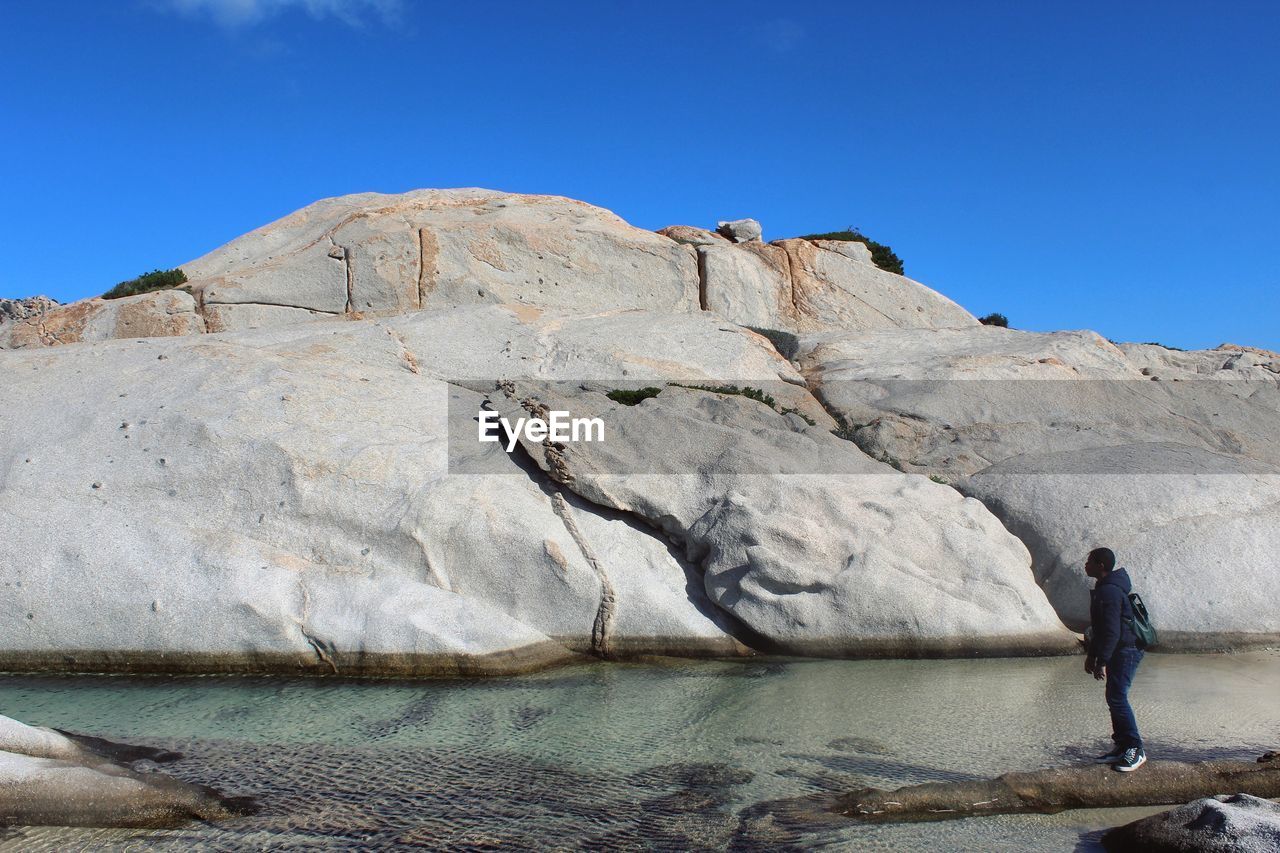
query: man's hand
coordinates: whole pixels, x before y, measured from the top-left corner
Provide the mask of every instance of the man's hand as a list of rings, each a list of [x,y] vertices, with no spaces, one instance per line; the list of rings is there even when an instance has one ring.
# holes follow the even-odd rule
[[[1106,674],[1107,668],[1105,664],[1099,664],[1095,666],[1093,674],[1096,680],[1102,680],[1106,678]]]
[[[1087,655],[1084,666],[1085,672],[1092,675],[1094,672],[1096,661],[1093,655]]]

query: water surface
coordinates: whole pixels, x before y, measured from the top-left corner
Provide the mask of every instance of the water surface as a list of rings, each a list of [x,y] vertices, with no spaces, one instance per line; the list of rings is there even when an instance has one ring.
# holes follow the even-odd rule
[[[1110,745],[1101,684],[1082,673],[1082,657],[1006,660],[669,662],[657,664],[597,664],[494,680],[394,682],[222,678],[6,677],[0,684],[0,712],[30,723],[182,752],[164,771],[259,802],[258,815],[168,831],[15,828],[0,837],[6,849],[200,848],[363,849],[411,844],[458,849],[744,849],[749,848],[1061,850],[1096,849],[1097,831],[1161,809],[1072,811],[1050,816],[1006,816],[914,825],[862,826],[814,810],[797,818],[788,799],[867,786],[894,787],[926,781],[973,778],[1076,761]],[[1232,655],[1147,655],[1133,690],[1134,704],[1153,758],[1253,757],[1280,742],[1280,651]]]

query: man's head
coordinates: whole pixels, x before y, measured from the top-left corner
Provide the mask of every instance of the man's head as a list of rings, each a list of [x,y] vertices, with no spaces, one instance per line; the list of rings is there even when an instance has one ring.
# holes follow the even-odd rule
[[[1106,576],[1115,568],[1116,558],[1114,553],[1110,548],[1101,547],[1095,549],[1089,553],[1085,566],[1085,571],[1088,576],[1096,579]]]

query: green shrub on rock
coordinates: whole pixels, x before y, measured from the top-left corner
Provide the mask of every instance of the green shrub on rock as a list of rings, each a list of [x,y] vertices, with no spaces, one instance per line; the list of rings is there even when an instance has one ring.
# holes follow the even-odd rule
[[[855,242],[863,243],[870,250],[873,262],[881,269],[900,275],[904,275],[904,269],[903,262],[890,247],[869,238],[862,234],[858,229],[851,227],[844,230],[817,234],[803,235],[800,239],[811,240],[829,240]]]
[[[174,288],[189,281],[184,271],[179,269],[162,270],[157,269],[126,281],[121,282],[103,295],[103,299],[115,299],[165,289]]]
[[[650,386],[639,389],[616,389],[605,394],[609,399],[622,405],[633,406],[637,405],[644,400],[658,395],[662,389]]]
[[[1008,318],[1003,313],[992,313],[980,318],[979,322],[984,325],[1008,328],[1009,324]]]

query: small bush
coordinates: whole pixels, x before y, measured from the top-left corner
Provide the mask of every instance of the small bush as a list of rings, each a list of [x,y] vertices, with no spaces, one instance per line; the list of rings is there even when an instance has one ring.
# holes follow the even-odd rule
[[[165,289],[176,287],[187,282],[187,277],[183,270],[179,269],[161,270],[157,269],[130,280],[121,282],[103,295],[103,299],[115,299]]]
[[[638,390],[616,389],[605,394],[612,401],[628,406],[634,406],[646,399],[657,396],[662,390],[658,387],[645,387]]]
[[[778,412],[783,415],[795,414],[805,421],[810,426],[816,426],[816,421],[795,407],[783,407]]]
[[[983,325],[1008,328],[1009,324],[1008,318],[1003,313],[992,313],[980,318],[979,322]]]
[[[811,240],[827,240],[859,242],[867,246],[871,253],[873,262],[881,269],[904,276],[904,269],[903,262],[890,247],[867,237],[854,227],[850,227],[845,230],[818,234],[804,235],[799,239]]]
[[[856,443],[855,437],[858,430],[868,424],[850,424],[843,415],[837,413],[833,416],[837,423],[837,428],[831,431],[832,434],[842,439]]]
[[[949,482],[944,478],[936,474],[932,474],[928,476],[930,480],[936,483],[945,485],[949,485]]]
[[[696,390],[700,390],[718,394],[743,396],[763,403],[776,411],[776,402],[774,398],[760,389],[730,385],[711,386],[705,385],[689,385],[678,383],[669,383],[676,386]]]
[[[1155,341],[1151,342],[1146,342],[1144,345],[1161,347],[1167,350],[1179,352],[1186,352],[1187,350],[1179,347],[1167,345]]]

